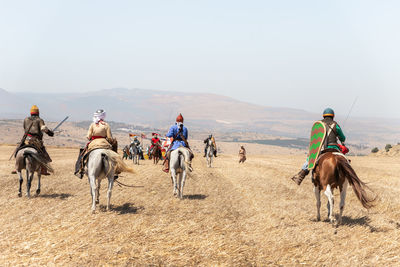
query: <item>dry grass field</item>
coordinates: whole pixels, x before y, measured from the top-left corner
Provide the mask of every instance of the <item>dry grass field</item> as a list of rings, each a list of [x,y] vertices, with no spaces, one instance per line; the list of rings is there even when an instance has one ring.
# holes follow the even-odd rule
[[[380,196],[377,206],[369,211],[364,210],[352,191],[348,192],[343,224],[337,230],[326,221],[316,222],[315,201],[310,178],[306,179],[299,188],[288,178],[298,170],[304,159],[304,155],[273,155],[249,156],[245,165],[238,165],[236,155],[222,155],[215,160],[213,168],[207,168],[203,157],[198,154],[194,160],[194,171],[188,180],[184,191],[185,199],[179,200],[172,197],[172,188],[169,176],[161,171],[161,165],[155,166],[148,160],[135,168],[136,174],[122,175],[119,181],[139,187],[131,188],[114,186],[111,212],[105,211],[106,191],[104,182],[100,197],[100,208],[93,216],[90,212],[90,199],[89,186],[86,177],[81,180],[71,174],[78,150],[65,148],[50,148],[49,152],[53,159],[54,175],[42,178],[42,195],[29,199],[25,197],[26,188],[24,183],[22,199],[17,196],[18,184],[17,176],[10,174],[14,163],[7,160],[13,150],[12,146],[0,146],[0,171],[2,175],[0,182],[0,238],[0,266],[36,265],[61,266],[99,266],[108,265],[129,266],[133,265],[214,266],[278,265],[291,266],[306,265],[339,266],[389,266],[400,265],[400,159],[391,157],[352,157],[354,167],[360,177]],[[322,219],[326,218],[326,198],[323,196]],[[37,179],[34,179],[32,194],[36,188]],[[338,191],[335,195],[338,204]],[[336,204],[335,213],[339,212]]]

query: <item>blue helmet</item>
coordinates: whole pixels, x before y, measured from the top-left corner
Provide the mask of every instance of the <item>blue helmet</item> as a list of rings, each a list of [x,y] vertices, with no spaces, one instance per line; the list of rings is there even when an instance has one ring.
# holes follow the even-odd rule
[[[323,112],[323,117],[332,117],[332,119],[335,115],[334,110],[331,108],[326,108]]]

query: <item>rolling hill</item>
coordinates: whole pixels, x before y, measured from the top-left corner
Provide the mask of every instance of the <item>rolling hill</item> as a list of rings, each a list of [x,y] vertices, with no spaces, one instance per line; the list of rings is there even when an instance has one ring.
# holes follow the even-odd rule
[[[163,129],[173,123],[176,116],[180,111],[184,115],[186,124],[193,131],[236,133],[240,132],[250,136],[254,133],[262,133],[277,137],[302,138],[308,138],[310,127],[314,121],[320,119],[321,115],[302,110],[287,108],[261,106],[237,100],[230,97],[213,94],[199,93],[188,93],[137,89],[114,88],[96,91],[77,93],[39,93],[23,92],[12,93],[0,88],[0,119],[20,119],[29,114],[29,109],[32,104],[38,105],[45,120],[57,121],[69,114],[71,121],[83,121],[90,120],[93,112],[101,107],[106,110],[108,120]],[[386,143],[397,143],[400,130],[400,120],[369,118],[350,118],[346,123],[344,130],[350,143],[367,144],[371,146],[381,146]],[[343,122],[344,118],[339,115],[336,119],[339,123]]]

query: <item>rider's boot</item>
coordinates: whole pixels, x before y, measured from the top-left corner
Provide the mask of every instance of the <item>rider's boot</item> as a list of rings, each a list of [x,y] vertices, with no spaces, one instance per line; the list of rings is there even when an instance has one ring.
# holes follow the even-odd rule
[[[297,185],[300,185],[301,183],[308,174],[309,174],[309,170],[303,170],[303,168],[300,172],[291,178],[296,184],[297,182]]]
[[[206,148],[204,150],[204,156],[202,157],[206,157],[207,151],[207,145]]]
[[[75,165],[75,169],[74,176],[75,174],[78,178],[82,179],[84,175],[84,150],[86,149],[82,148],[81,148],[79,153],[78,158]]]
[[[217,157],[217,150],[214,150],[214,157]]]
[[[163,168],[162,170],[167,173],[169,172],[169,159],[170,158],[166,157],[163,164]]]

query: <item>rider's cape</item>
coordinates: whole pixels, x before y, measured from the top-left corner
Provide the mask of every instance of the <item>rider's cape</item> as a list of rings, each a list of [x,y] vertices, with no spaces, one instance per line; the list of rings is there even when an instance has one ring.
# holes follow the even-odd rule
[[[309,162],[308,165],[308,169],[310,170],[314,169],[317,160],[321,151],[326,135],[326,128],[325,124],[321,121],[318,121],[313,124],[311,132],[309,148],[309,154],[308,158]]]

